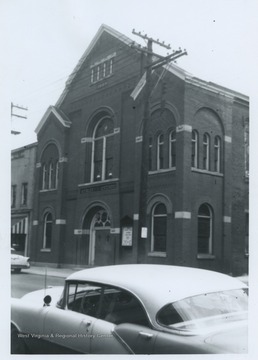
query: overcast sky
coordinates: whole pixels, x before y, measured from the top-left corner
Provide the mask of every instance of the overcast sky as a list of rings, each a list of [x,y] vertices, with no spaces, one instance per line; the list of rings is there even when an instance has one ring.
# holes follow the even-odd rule
[[[120,0],[0,0],[1,42],[5,50],[5,63],[1,73],[1,82],[6,84],[4,91],[7,98],[4,115],[12,129],[21,131],[20,135],[10,137],[11,148],[16,148],[36,141],[35,129],[50,104],[54,105],[65,86],[65,82],[101,25],[106,24],[144,45],[140,38],[132,34],[132,29],[143,32],[154,38],[170,43],[173,49],[186,48],[188,55],[179,59],[177,65],[194,75],[206,81],[211,81],[240,92],[249,95],[253,78],[250,69],[252,65],[254,48],[252,36],[254,19],[254,0],[132,0],[128,1]],[[27,120],[13,117],[11,122],[10,102],[26,107],[29,111],[18,111],[19,115],[27,115]],[[163,48],[155,46],[155,51],[165,55]]]

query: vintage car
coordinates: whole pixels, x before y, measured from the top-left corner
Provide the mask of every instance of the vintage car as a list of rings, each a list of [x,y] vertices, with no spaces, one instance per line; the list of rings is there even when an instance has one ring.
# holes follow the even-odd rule
[[[11,269],[18,273],[19,271],[20,273],[21,269],[26,269],[30,268],[30,261],[29,263],[30,258],[29,257],[25,257],[16,253],[16,250],[13,248],[11,248]]]
[[[192,268],[163,265],[131,264],[133,265],[119,265],[91,268],[75,272],[66,279],[64,287],[47,288],[27,294],[20,299],[12,299],[11,330],[11,353],[58,354],[63,353],[114,354],[204,354],[247,353],[247,330],[248,292],[247,285],[229,276],[216,272]]]

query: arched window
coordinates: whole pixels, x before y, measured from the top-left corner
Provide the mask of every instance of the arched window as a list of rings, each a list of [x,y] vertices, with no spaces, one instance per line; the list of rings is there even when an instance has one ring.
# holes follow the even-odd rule
[[[57,187],[57,182],[56,182],[58,170],[57,164],[59,160],[59,152],[57,147],[56,144],[50,143],[44,150],[41,157],[42,168],[40,182],[40,188],[43,190],[49,190],[56,189]]]
[[[152,213],[152,219],[151,246],[151,251],[154,252],[166,252],[166,243],[167,221],[167,211],[165,205],[161,203],[157,203],[153,208]]]
[[[195,168],[198,168],[198,134],[196,130],[193,130],[192,133],[192,157],[191,166]]]
[[[176,165],[176,131],[174,130],[170,132],[169,137],[169,167],[175,167]]]
[[[58,186],[59,174],[59,160],[56,161],[55,172],[55,187],[57,190]]]
[[[50,162],[49,167],[49,179],[48,181],[49,185],[49,189],[53,189],[54,187],[54,171],[53,164],[54,163]]]
[[[148,158],[149,164],[149,171],[153,170],[152,169],[152,156],[153,144],[153,140],[151,136],[149,139],[149,160]]]
[[[48,186],[47,181],[47,167],[45,163],[42,168],[42,188],[43,190],[47,189]]]
[[[203,136],[203,169],[205,170],[209,170],[210,166],[210,138],[208,134],[206,132]]]
[[[91,181],[101,181],[113,178],[113,144],[114,134],[113,121],[108,118],[103,118],[97,125],[94,132],[93,142],[92,163],[92,170]]]
[[[164,167],[164,135],[162,134],[160,134],[157,139],[157,170],[163,169]]]
[[[214,171],[217,172],[221,172],[221,140],[219,136],[216,136],[214,142]]]
[[[198,216],[198,254],[201,255],[211,255],[213,252],[213,216],[212,211],[209,205],[207,204],[203,204],[199,207]]]
[[[43,241],[43,249],[51,249],[52,239],[52,229],[53,221],[52,214],[49,212],[45,214],[44,219],[44,224]]]

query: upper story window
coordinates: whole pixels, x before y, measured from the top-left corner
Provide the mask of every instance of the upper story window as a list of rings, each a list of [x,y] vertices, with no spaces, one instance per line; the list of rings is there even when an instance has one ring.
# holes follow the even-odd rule
[[[157,203],[154,207],[152,211],[152,222],[151,243],[151,251],[154,252],[166,252],[166,243],[167,221],[167,214],[166,207],[165,205],[161,203]]]
[[[164,167],[164,135],[162,134],[160,134],[157,139],[157,170],[163,169]]]
[[[16,199],[17,189],[17,185],[12,185],[11,188],[11,206],[13,209],[16,205]]]
[[[221,140],[219,136],[216,136],[214,140],[214,171],[217,172],[221,172]]]
[[[49,212],[45,214],[44,219],[44,224],[43,241],[43,249],[51,249],[52,239],[52,234],[53,218],[51,213]]]
[[[153,139],[151,136],[149,139],[149,159],[148,157],[149,165],[149,171],[153,170],[152,169],[152,159],[153,143]]]
[[[176,165],[176,131],[174,130],[170,132],[169,137],[169,167],[175,167]]]
[[[27,205],[28,195],[28,183],[23,183],[22,186],[21,201],[21,205],[25,205],[23,206]]]
[[[208,134],[206,132],[203,136],[203,169],[205,170],[209,170],[210,166],[210,138]]]
[[[213,216],[212,211],[209,205],[207,204],[203,204],[199,207],[198,216],[198,254],[201,255],[212,255],[213,251]]]
[[[102,80],[103,79],[110,77],[113,73],[114,63],[114,58],[116,55],[116,53],[114,53],[105,58],[92,65],[91,66],[91,82],[92,84]]]
[[[101,181],[113,178],[113,154],[114,150],[113,148],[114,136],[114,132],[113,121],[109,118],[105,118],[100,120],[96,127],[94,131],[93,141],[92,156],[92,165],[91,182]]]
[[[196,130],[193,130],[192,133],[192,153],[191,166],[195,168],[198,168],[198,134]]]
[[[42,155],[41,162],[42,160],[41,175],[41,185],[40,185],[42,190],[50,190],[57,189],[58,184],[59,168],[59,154],[56,145],[52,144],[51,144],[47,146]]]

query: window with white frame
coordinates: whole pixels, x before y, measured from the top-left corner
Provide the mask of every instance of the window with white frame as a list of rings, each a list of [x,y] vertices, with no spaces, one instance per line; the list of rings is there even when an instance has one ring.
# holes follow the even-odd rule
[[[152,169],[152,159],[153,143],[153,139],[151,136],[149,139],[149,159],[148,157],[149,165],[149,171],[153,170]]]
[[[48,183],[49,185],[49,189],[53,189],[54,187],[54,169],[52,161],[49,164],[49,175],[48,173],[49,177]]]
[[[47,180],[47,165],[45,164],[43,164],[42,171],[42,190],[43,190],[47,189],[48,185]]]
[[[169,137],[169,167],[175,167],[176,165],[176,131],[174,130],[170,132]]]
[[[114,58],[116,54],[114,53],[106,58],[92,65],[91,66],[91,82],[92,84],[102,80],[109,77],[113,74],[114,64]]]
[[[91,180],[92,182],[99,181],[107,180],[113,178],[113,156],[114,148],[113,150],[114,136],[114,130],[113,121],[109,118],[102,118],[98,123],[94,131],[93,141],[92,156],[92,171]]]
[[[59,173],[59,160],[57,160],[55,166],[55,182],[54,186],[57,190],[58,187]]]
[[[193,130],[192,133],[192,151],[191,166],[194,168],[198,168],[198,134],[196,130]]]
[[[157,137],[157,170],[163,169],[164,167],[164,136],[165,135],[161,134]]]
[[[213,215],[211,207],[207,204],[203,204],[199,207],[198,214],[198,255],[212,255],[213,251]]]
[[[27,205],[28,193],[28,183],[23,183],[22,186],[21,201],[21,205],[25,205],[23,206]]]
[[[51,249],[52,241],[52,233],[53,221],[52,214],[49,212],[47,212],[44,216],[44,222],[43,239],[43,249]]]
[[[214,171],[217,172],[221,172],[221,140],[219,136],[216,136],[214,140]]]
[[[153,207],[152,211],[151,242],[151,252],[161,252],[165,253],[166,251],[166,243],[167,221],[167,213],[166,206],[162,203],[158,203]]]
[[[203,136],[203,169],[205,170],[209,170],[210,166],[210,138],[208,134],[206,132]]]

